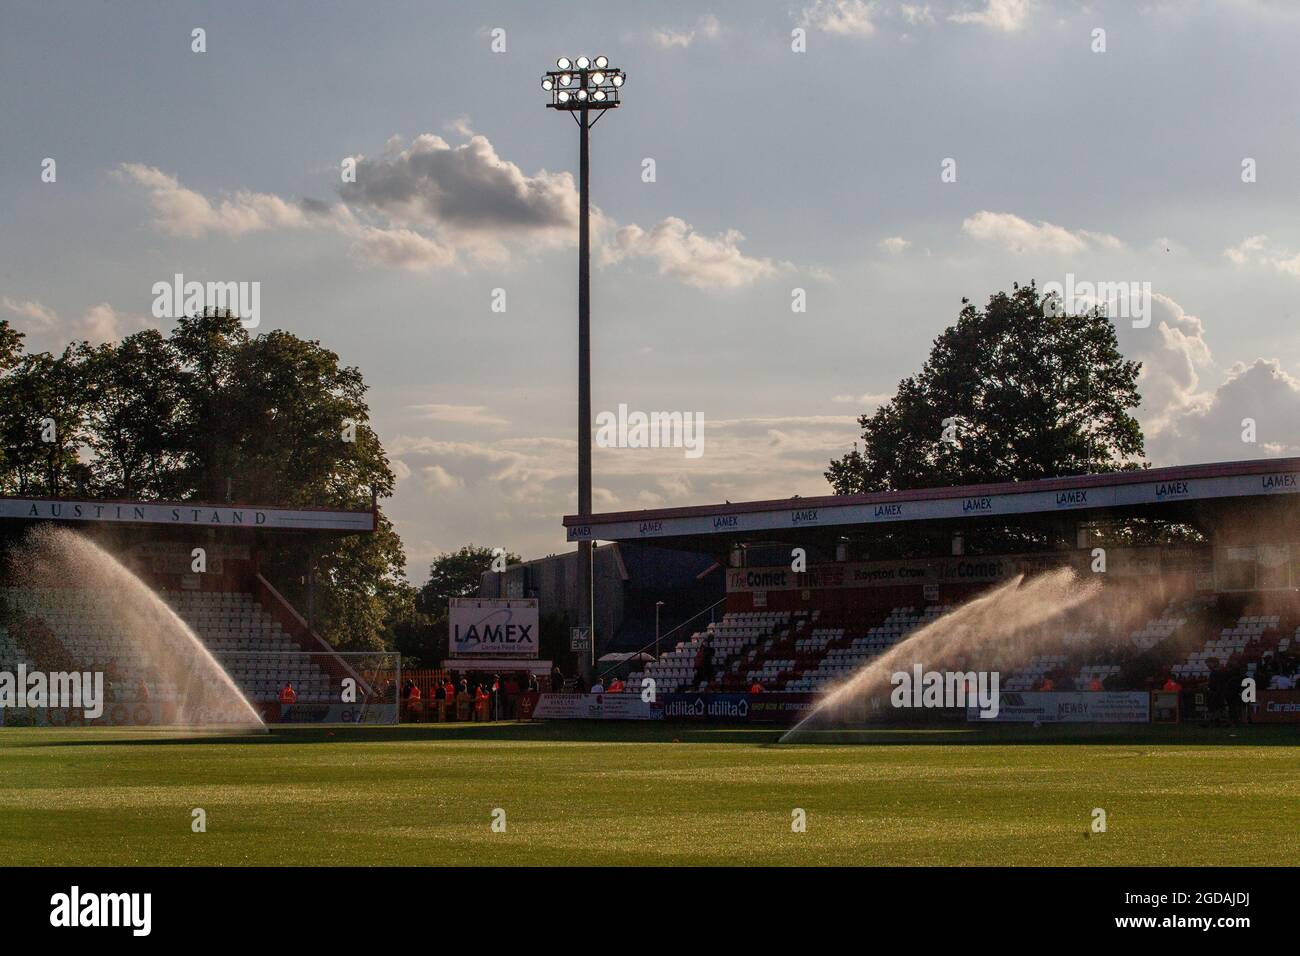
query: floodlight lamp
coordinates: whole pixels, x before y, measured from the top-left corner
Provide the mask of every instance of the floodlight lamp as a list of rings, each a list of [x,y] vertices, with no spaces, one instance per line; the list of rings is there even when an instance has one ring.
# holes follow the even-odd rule
[[[562,91],[558,93],[557,99],[560,103],[564,103],[568,101],[570,97],[569,93]]]
[[[580,56],[576,61],[576,65],[580,70],[584,70],[588,68],[590,64],[590,62],[588,58],[584,56]]]
[[[561,56],[563,57],[558,58],[557,63],[558,68],[562,70],[566,70],[570,68],[571,64],[569,58]]]
[[[547,78],[542,81],[542,89],[548,91],[552,90],[554,85],[552,80],[549,78]]]
[[[605,76],[604,72],[596,72],[591,75],[591,79],[594,84],[599,85],[604,82]]]
[[[623,86],[624,78],[622,74],[615,74],[612,78],[611,82],[615,87],[619,87]]]
[[[566,87],[570,85],[572,81],[571,75],[566,73],[560,76],[560,85]]]
[[[595,66],[599,69],[605,69],[608,65],[608,59],[605,55],[600,55],[595,58]]]

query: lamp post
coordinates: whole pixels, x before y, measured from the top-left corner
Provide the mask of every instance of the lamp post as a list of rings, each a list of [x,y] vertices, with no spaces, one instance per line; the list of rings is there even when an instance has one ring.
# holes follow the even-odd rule
[[[559,57],[556,69],[543,75],[540,86],[552,97],[546,107],[570,114],[579,127],[580,147],[579,180],[578,348],[578,516],[587,517],[592,513],[591,440],[590,334],[589,132],[605,112],[620,105],[620,90],[625,80],[625,73],[609,65],[608,57]],[[578,625],[589,629],[589,653],[579,662],[584,682],[589,683],[596,652],[596,641],[593,627],[592,542],[583,539],[579,544],[579,604]]]
[[[664,606],[664,602],[661,600],[656,602],[655,608],[656,612],[655,625],[656,642],[655,640],[656,652],[656,660],[660,655],[660,609]]]

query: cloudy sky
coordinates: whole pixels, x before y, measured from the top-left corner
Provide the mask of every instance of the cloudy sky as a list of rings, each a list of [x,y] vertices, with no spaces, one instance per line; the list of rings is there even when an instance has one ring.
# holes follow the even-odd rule
[[[1300,453],[1300,219],[1296,218],[1300,6],[1278,0],[1093,3],[1005,0],[646,3],[529,3],[0,3],[0,312],[38,347],[57,348],[73,337],[104,341],[152,324],[153,283],[173,277],[261,282],[261,324],[319,340],[365,373],[375,422],[400,480],[389,505],[417,577],[436,553],[472,541],[535,556],[565,549],[559,516],[575,510],[576,127],[548,109],[537,81],[557,56],[604,53],[628,73],[623,106],[594,129],[593,410],[672,410],[705,416],[705,451],[595,449],[597,511],[827,492],[822,471],[859,433],[854,421],[916,369],[965,296],[980,302],[1015,281],[1150,282],[1151,324],[1118,323],[1123,351],[1141,362],[1148,459],[1168,464]],[[1257,420],[1257,443],[1242,442],[1242,418]],[[345,159],[356,159],[357,183],[341,182]],[[56,159],[56,182],[40,179],[45,157]],[[192,52],[193,29],[205,30],[206,53]],[[793,290],[804,289],[806,312],[791,311]]]

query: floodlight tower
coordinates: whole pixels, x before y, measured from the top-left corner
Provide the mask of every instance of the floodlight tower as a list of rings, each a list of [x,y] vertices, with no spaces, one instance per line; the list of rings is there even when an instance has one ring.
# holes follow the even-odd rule
[[[569,113],[579,126],[580,148],[579,187],[580,191],[578,287],[578,514],[585,517],[592,513],[591,442],[590,327],[589,146],[589,131],[605,112],[620,105],[620,91],[625,79],[624,72],[609,65],[608,58],[602,55],[591,59],[582,55],[571,61],[568,57],[557,58],[556,69],[543,75],[540,86],[552,96],[547,108]],[[590,683],[596,648],[594,629],[592,542],[586,539],[579,542],[579,626],[589,629],[589,651],[579,660],[584,683]]]

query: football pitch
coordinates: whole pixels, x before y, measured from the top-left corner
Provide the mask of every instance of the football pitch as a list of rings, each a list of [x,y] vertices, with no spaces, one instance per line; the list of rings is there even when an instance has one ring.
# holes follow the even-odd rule
[[[844,736],[848,743],[777,744],[778,731],[646,724],[541,723],[350,728],[278,728],[261,736],[184,738],[153,730],[0,729],[0,852],[9,865],[544,865],[730,864],[739,865],[1289,865],[1295,863],[1294,836],[1300,829],[1300,733],[1288,727],[1110,729],[1065,740],[1058,729],[1007,728],[861,732]],[[193,832],[194,810],[204,810],[207,832]],[[1094,809],[1105,811],[1105,832],[1093,832]],[[806,831],[793,831],[796,809],[806,814]]]

